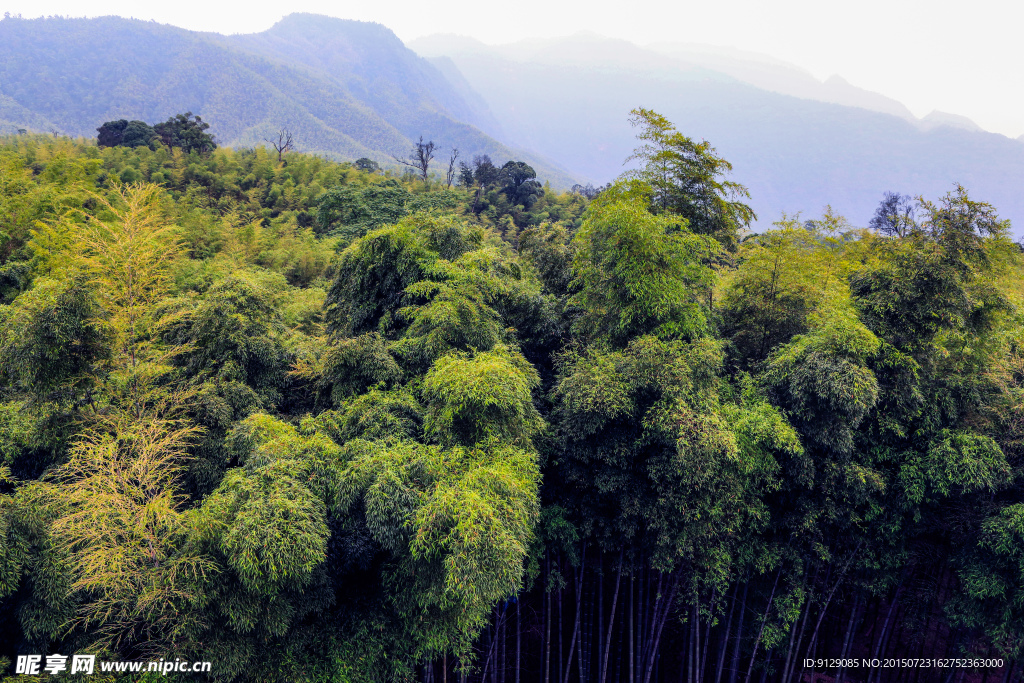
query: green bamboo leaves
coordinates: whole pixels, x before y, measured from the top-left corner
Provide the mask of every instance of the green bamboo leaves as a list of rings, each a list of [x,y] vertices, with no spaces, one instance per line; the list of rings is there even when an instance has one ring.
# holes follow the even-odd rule
[[[707,312],[701,301],[710,289],[714,275],[706,263],[718,250],[713,239],[691,233],[684,219],[650,214],[646,200],[626,191],[623,198],[595,204],[589,209],[581,228],[574,238],[577,249],[573,262],[575,295],[569,301],[581,311],[575,326],[576,330],[584,338],[601,338],[619,346],[636,336],[653,334],[662,338],[695,338],[708,332]]]
[[[446,445],[459,444],[470,446],[490,438],[505,443],[514,443],[529,449],[530,438],[543,429],[543,422],[533,404],[531,391],[540,383],[537,373],[520,354],[505,347],[497,347],[491,351],[474,354],[450,354],[438,360],[424,378],[424,397],[427,404],[424,427],[427,435]]]

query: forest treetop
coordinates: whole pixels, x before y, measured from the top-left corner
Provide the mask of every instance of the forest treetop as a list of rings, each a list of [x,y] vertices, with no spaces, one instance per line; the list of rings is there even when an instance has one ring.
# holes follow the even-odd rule
[[[128,147],[151,146],[158,141],[168,147],[181,149],[187,153],[191,152],[208,153],[217,148],[212,136],[204,132],[211,126],[197,115],[193,117],[192,111],[170,117],[167,121],[150,126],[142,121],[128,121],[123,119],[105,122],[98,129],[98,145],[102,147],[127,146]]]
[[[653,111],[637,108],[639,169],[601,190],[559,194],[539,185],[528,163],[477,157],[451,183],[280,150],[184,147],[204,122],[183,114],[176,144],[154,143],[141,122],[104,123],[105,145],[33,134],[4,138],[0,150],[0,611],[16,616],[0,632],[5,654],[94,652],[113,659],[182,658],[217,661],[214,678],[236,681],[489,680],[515,671],[527,680],[660,682],[689,670],[692,680],[794,680],[814,654],[911,657],[925,649],[1011,661],[1024,655],[1024,491],[1021,487],[1024,262],[994,208],[957,188],[935,200],[883,197],[874,231],[854,228],[828,208],[819,218],[783,217],[771,231],[752,235],[745,192],[711,144],[690,139]]]

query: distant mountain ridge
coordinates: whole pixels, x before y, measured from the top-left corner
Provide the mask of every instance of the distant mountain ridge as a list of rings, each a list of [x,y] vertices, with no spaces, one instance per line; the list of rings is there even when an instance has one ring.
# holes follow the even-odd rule
[[[436,35],[411,42],[410,46],[426,58],[450,60],[488,104],[511,143],[552,156],[572,172],[603,183],[623,173],[623,161],[637,144],[627,118],[629,110],[640,105],[663,114],[688,136],[709,140],[734,167],[732,179],[749,187],[761,230],[785,213],[815,216],[828,204],[857,225],[866,225],[886,190],[934,198],[962,183],[975,199],[991,202],[1003,217],[1012,219],[1018,237],[1024,230],[1024,147],[1019,141],[977,129],[969,119],[936,112],[919,121],[899,103],[832,78],[826,83],[776,60],[758,60],[748,54],[730,51],[688,60],[680,58],[683,48],[659,45],[657,51],[589,33],[491,47],[472,39]],[[779,93],[781,73],[790,79],[787,88],[810,87],[806,97]],[[750,83],[760,77],[765,88]],[[846,97],[844,104],[827,101]]]
[[[985,132],[982,128],[969,118],[965,116],[934,110],[920,120],[920,126],[925,130],[932,130],[943,126],[965,130],[973,132]]]
[[[847,106],[857,107],[888,114],[913,122],[918,120],[905,105],[891,98],[854,86],[837,74],[824,81],[820,81],[809,72],[797,66],[761,54],[697,44],[661,43],[648,46],[651,50],[676,59],[684,63],[697,64],[709,69],[730,75],[740,81],[775,93]]]
[[[567,187],[577,180],[542,156],[512,149],[482,131],[472,123],[494,121],[479,99],[467,102],[438,69],[406,48],[390,30],[380,25],[302,14],[289,16],[264,33],[232,36],[195,32],[155,23],[112,17],[89,19],[0,19],[0,133],[23,128],[92,137],[103,121],[125,118],[156,122],[186,110],[202,115],[221,144],[246,147],[261,144],[283,127],[290,128],[299,150],[340,159],[370,158],[392,165],[394,155],[405,157],[419,135],[438,144],[438,161],[456,146],[465,158],[488,153],[497,160],[524,159],[556,187]]]

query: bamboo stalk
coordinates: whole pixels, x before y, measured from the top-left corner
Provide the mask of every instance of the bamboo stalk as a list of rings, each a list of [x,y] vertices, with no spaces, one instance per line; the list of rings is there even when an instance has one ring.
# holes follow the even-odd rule
[[[606,639],[599,683],[606,683],[606,678],[608,662],[608,658],[611,642],[622,574],[623,552],[621,549],[618,563],[616,581]]]
[[[759,646],[769,614],[774,602],[774,597],[781,574],[782,567],[778,571],[762,621],[754,644],[748,669],[745,679],[745,683],[749,683]]]

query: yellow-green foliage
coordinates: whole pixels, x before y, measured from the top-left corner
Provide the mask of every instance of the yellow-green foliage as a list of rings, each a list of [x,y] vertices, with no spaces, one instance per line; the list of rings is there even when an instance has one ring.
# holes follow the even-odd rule
[[[138,421],[119,418],[103,428],[85,433],[73,447],[68,462],[51,471],[42,481],[20,492],[51,512],[50,535],[64,549],[73,598],[78,602],[77,615],[70,624],[101,645],[116,649],[130,643],[154,653],[162,653],[181,639],[194,636],[201,621],[198,609],[207,599],[205,582],[218,570],[214,562],[191,543],[194,528],[176,484],[186,459],[188,445],[198,430],[186,424],[156,419]]]
[[[407,195],[399,224],[381,226],[337,253],[341,240],[314,233],[319,200],[328,188],[377,186],[383,179],[313,157],[290,155],[282,163],[262,151],[217,150],[206,156],[157,147],[99,149],[85,142],[22,136],[1,144],[3,233],[0,237],[0,366],[5,392],[0,417],[1,487],[0,599],[17,600],[21,630],[45,649],[47,638],[123,654],[198,655],[200,650],[220,659],[222,679],[281,680],[280,660],[358,678],[403,675],[423,657],[458,656],[470,667],[472,645],[496,601],[520,590],[539,508],[539,474],[533,440],[545,425],[533,403],[541,379],[516,346],[520,332],[535,340],[552,328],[552,299],[512,249],[461,204],[464,193],[389,181]],[[542,201],[547,217],[581,201],[551,197]],[[313,640],[330,653],[326,664],[307,666]],[[338,658],[355,650],[371,654],[361,663]]]
[[[855,317],[848,284],[848,277],[872,259],[871,246],[875,239],[871,234],[852,230],[845,220],[827,208],[822,218],[803,224],[793,218],[786,217],[775,223],[775,229],[746,239],[737,252],[738,268],[723,273],[717,292],[723,319],[723,332],[733,342],[737,355],[761,361],[778,345],[836,315]]]
[[[424,378],[423,390],[426,409],[424,428],[427,435],[441,443],[471,445],[489,439],[513,443],[529,448],[530,438],[543,429],[543,422],[534,406],[531,393],[539,383],[537,373],[516,350],[501,346],[475,354],[453,353],[438,359]]]
[[[713,273],[704,263],[718,250],[714,239],[690,233],[683,219],[651,215],[645,198],[625,192],[623,197],[595,203],[588,211],[574,241],[576,245],[574,264],[576,293],[570,302],[582,312],[575,326],[587,338],[600,338],[619,344],[634,336],[652,333],[666,338],[695,337],[707,332],[707,312],[702,304],[703,294],[713,283]]]

